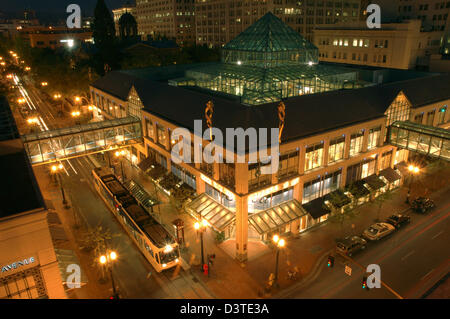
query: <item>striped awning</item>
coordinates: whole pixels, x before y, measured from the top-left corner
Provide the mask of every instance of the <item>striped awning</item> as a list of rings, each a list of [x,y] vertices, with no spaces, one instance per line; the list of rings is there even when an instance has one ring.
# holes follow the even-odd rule
[[[275,231],[279,228],[288,223],[294,220],[307,214],[300,203],[296,199],[289,201],[261,212],[249,216],[249,223],[259,234],[263,234],[268,233]]]
[[[186,205],[186,209],[193,215],[200,219],[204,219],[214,228],[219,231],[224,231],[226,227],[232,223],[236,219],[235,213],[231,211],[216,201],[207,194],[203,193],[194,199],[193,201]]]

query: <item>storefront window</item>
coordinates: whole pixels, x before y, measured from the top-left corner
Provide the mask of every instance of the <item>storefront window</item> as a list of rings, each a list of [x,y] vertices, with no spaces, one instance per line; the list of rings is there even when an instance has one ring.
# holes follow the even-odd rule
[[[220,163],[219,166],[219,180],[226,185],[233,188],[235,187],[235,164],[233,163]]]
[[[446,116],[447,106],[445,105],[441,108],[440,109],[438,115],[438,124],[443,124],[445,121],[445,114]]]
[[[303,196],[302,203],[304,204],[310,201],[323,196],[339,188],[341,181],[341,169],[331,174],[327,174],[304,184],[303,192]]]
[[[282,155],[281,155],[279,160],[280,166],[278,172],[278,178],[280,179],[288,177],[294,175],[298,173],[299,157],[299,152],[297,151],[291,151],[293,152],[288,152]]]
[[[371,158],[356,164],[348,167],[347,172],[346,185],[347,185],[371,175],[375,174],[376,160],[376,158]]]
[[[234,211],[236,207],[236,203],[235,198],[231,198],[229,197],[225,194],[216,189],[210,185],[206,183],[205,186],[205,193],[212,197],[214,200],[230,210]]]
[[[323,156],[323,142],[321,142],[310,146],[306,148],[305,163],[305,171],[313,169],[322,166]]]
[[[46,292],[43,279],[41,274],[40,269],[35,267],[6,277],[0,278],[0,299],[29,299],[46,298]]]
[[[427,115],[427,120],[426,125],[431,126],[433,125],[435,114],[435,110],[428,112]]]
[[[263,165],[260,163],[255,163],[253,164],[249,164],[248,169],[249,178],[248,176],[249,186],[248,185],[249,190],[252,190],[266,185],[270,185],[272,181],[272,175],[268,174],[263,174],[261,173],[261,169]]]
[[[171,165],[171,169],[173,174],[179,178],[184,182],[195,190],[196,190],[196,177],[181,167],[172,162]]]
[[[392,150],[387,152],[386,152],[382,154],[380,166],[380,170],[382,170],[390,167],[390,165],[392,157]]]
[[[167,138],[167,133],[165,128],[164,127],[157,124],[157,132],[158,136],[157,136],[159,144],[165,147],[166,146]]]
[[[381,126],[378,127],[370,129],[368,139],[368,148],[369,150],[377,147],[380,136],[381,130]]]
[[[328,162],[331,163],[343,159],[344,155],[345,143],[345,136],[341,136],[330,141],[329,150],[329,157]]]
[[[266,210],[272,207],[276,206],[285,202],[293,199],[293,187],[289,187],[291,188],[281,190],[277,192],[260,197],[257,198],[249,197],[248,202],[248,213],[256,213],[260,211]]]
[[[152,140],[154,140],[154,128],[153,123],[150,119],[146,118],[145,119],[146,127],[147,137],[148,137]]]
[[[364,130],[362,130],[358,132],[351,135],[350,146],[350,156],[353,156],[361,152],[362,150],[363,142]]]

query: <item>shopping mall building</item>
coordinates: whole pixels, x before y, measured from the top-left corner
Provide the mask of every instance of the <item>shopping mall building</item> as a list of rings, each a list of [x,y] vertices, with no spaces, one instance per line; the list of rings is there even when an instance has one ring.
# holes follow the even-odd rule
[[[343,211],[344,207],[359,204],[382,192],[399,186],[403,177],[394,165],[408,160],[408,152],[389,144],[387,138],[390,125],[396,121],[410,121],[432,126],[445,125],[449,118],[447,108],[450,101],[450,75],[434,75],[376,85],[365,81],[361,81],[357,69],[318,64],[318,49],[273,15],[269,13],[222,48],[222,62],[161,68],[111,72],[91,85],[91,101],[105,118],[133,116],[142,119],[143,143],[132,147],[129,156],[133,163],[147,169],[157,168],[174,175],[196,191],[196,197],[184,207],[194,218],[205,218],[215,230],[236,241],[236,258],[246,260],[248,240],[266,240],[274,234],[297,234],[323,222],[331,215]],[[203,130],[208,128],[204,111],[209,101],[213,104],[212,125],[225,133],[226,128],[261,129],[279,128],[280,122],[278,111],[280,104],[285,106],[285,117],[278,154],[272,154],[254,161],[248,160],[253,151],[247,149],[245,163],[225,163],[225,149],[216,149],[219,162],[209,163],[174,163],[171,154],[172,147],[179,141],[170,138],[177,127],[187,128],[191,135],[191,150],[209,145],[208,132],[198,145],[194,140],[194,120],[202,120]],[[261,174],[265,162],[279,155],[279,168],[275,174]]]
[[[0,167],[2,167],[2,180],[0,198],[1,203],[0,214],[0,299],[54,299],[67,298],[61,271],[64,267],[63,263],[55,248],[48,217],[49,212],[40,191],[6,99],[0,95]]]

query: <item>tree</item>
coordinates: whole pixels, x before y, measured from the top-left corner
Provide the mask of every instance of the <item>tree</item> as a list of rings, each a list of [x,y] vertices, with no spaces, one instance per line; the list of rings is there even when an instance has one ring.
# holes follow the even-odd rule
[[[95,9],[94,14],[93,33],[93,37],[96,45],[99,49],[106,48],[110,45],[115,42],[115,27],[113,19],[104,1],[105,0],[98,0]]]
[[[376,197],[374,196],[376,192],[375,189],[371,194],[374,198],[370,201],[372,205],[376,205],[378,207],[377,210],[377,217],[375,220],[377,223],[379,220],[380,214],[383,204],[387,201],[388,201],[392,199],[392,192],[390,191],[386,191],[382,193],[381,193]]]
[[[92,64],[98,74],[102,76],[109,70],[112,70],[120,68],[121,55],[117,39],[115,33],[115,27],[113,19],[110,12],[106,6],[104,0],[98,0],[94,13],[93,34],[95,45],[98,49],[98,52],[94,54]]]

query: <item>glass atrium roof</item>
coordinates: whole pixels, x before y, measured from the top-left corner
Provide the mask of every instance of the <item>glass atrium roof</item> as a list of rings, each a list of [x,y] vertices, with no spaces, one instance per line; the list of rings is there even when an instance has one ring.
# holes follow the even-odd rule
[[[222,48],[222,63],[196,67],[186,70],[185,77],[171,80],[169,84],[180,86],[195,86],[240,97],[243,104],[252,105],[257,105],[279,101],[286,98],[302,95],[341,89],[348,86],[349,81],[351,87],[357,85],[357,72],[347,68],[318,65],[318,49],[277,17],[269,12]]]

